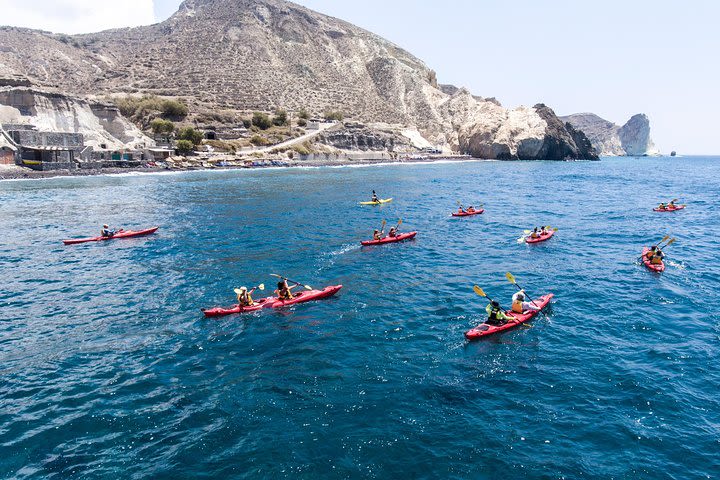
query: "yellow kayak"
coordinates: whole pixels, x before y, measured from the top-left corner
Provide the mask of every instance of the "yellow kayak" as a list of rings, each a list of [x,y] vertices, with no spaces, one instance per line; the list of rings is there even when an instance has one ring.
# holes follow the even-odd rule
[[[374,201],[360,202],[360,205],[377,205],[387,203],[392,201],[393,199],[394,198],[389,198],[387,199],[382,199],[378,201]]]

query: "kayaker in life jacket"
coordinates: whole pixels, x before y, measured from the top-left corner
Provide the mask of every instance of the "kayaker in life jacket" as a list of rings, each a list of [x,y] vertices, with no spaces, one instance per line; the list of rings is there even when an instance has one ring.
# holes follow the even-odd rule
[[[512,306],[511,310],[516,313],[523,313],[529,311],[537,311],[541,309],[532,304],[534,303],[525,301],[526,299],[524,290],[520,290],[512,296]]]
[[[462,206],[459,206],[458,211],[459,214],[461,214],[465,213],[465,211]]]
[[[551,230],[550,231],[550,226],[543,226],[541,231],[541,235],[545,235],[549,234]]]
[[[374,189],[372,192],[372,197],[371,201],[374,202],[379,202],[379,199]]]
[[[112,230],[110,230],[109,226],[110,225],[104,224],[101,230],[101,236],[107,238],[113,237],[116,232]]]
[[[388,233],[388,236],[393,238],[397,236],[397,228],[395,227],[391,227]]]
[[[382,231],[375,229],[373,235],[373,240],[381,240],[384,233],[384,230]]]
[[[470,205],[467,209],[467,213],[474,213],[476,211],[472,205]]]
[[[488,317],[487,321],[485,323],[489,325],[498,326],[503,325],[509,321],[512,321],[513,319],[505,314],[500,307],[499,302],[493,301],[487,305],[486,310]]]
[[[540,237],[540,233],[538,231],[538,227],[535,227],[533,231],[531,232],[530,237],[534,239],[538,238]]]
[[[671,200],[667,206],[669,209],[672,209],[676,207],[674,199],[672,202]]]
[[[667,209],[667,205],[665,203],[661,203],[658,208],[661,210],[665,210]]]
[[[665,256],[661,249],[654,245],[648,254],[648,257],[651,263],[657,265],[662,264],[663,260]]]
[[[236,289],[235,292],[237,295],[238,304],[242,307],[253,306],[254,302],[251,296],[255,289],[248,291],[247,287],[242,286],[240,289]]]
[[[296,286],[291,287],[287,285],[287,280],[283,279],[283,280],[277,283],[277,290],[274,292],[280,300],[289,300],[295,298],[290,290]]]

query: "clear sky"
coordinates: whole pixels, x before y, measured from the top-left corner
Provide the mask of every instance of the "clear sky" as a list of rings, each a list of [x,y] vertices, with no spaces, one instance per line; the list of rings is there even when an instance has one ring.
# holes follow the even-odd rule
[[[544,0],[341,0],[296,0],[302,5],[356,24],[389,39],[425,61],[438,75],[439,82],[465,86],[478,96],[495,96],[506,106],[544,102],[560,114],[590,111],[621,125],[634,113],[644,112],[651,118],[652,136],[662,151],[678,150],[681,154],[717,153],[718,113],[720,109],[719,76],[720,32],[716,24],[720,18],[720,1],[708,0]],[[116,1],[76,0],[0,0],[0,23],[74,33],[85,31],[90,24],[104,28],[135,25],[163,20],[175,11],[182,0],[128,0]]]

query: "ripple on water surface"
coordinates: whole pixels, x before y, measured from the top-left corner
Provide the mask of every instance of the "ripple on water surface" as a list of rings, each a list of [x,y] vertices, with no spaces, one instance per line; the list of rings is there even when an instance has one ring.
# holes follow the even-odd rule
[[[313,478],[712,478],[720,469],[719,358],[720,315],[711,309],[719,300],[715,242],[720,230],[713,207],[720,193],[718,158],[609,159],[599,163],[503,162],[138,175],[1,182],[0,303],[0,478]],[[233,303],[232,288],[274,282],[268,273],[283,273],[316,286],[344,284],[337,297],[292,308],[207,320],[199,308]],[[503,277],[510,270],[534,296],[553,291],[557,298],[547,316],[486,341],[466,343],[462,333],[482,320],[484,303],[470,288],[477,283],[493,296],[507,300],[514,290]],[[93,232],[103,223],[133,228],[161,225],[154,236],[64,248],[59,240]],[[392,225],[401,217],[404,231],[419,230],[416,240],[373,248],[359,246],[385,218]],[[640,249],[667,234],[679,239],[668,251],[668,268],[661,276],[645,270],[638,259]],[[524,229],[539,223],[560,228],[555,238],[538,246],[515,242]],[[691,204],[686,210],[669,215],[651,213],[654,203],[676,197]],[[451,219],[457,201],[485,205],[485,215]],[[357,206],[372,188],[396,200],[380,207]],[[643,179],[649,169],[659,178]]]

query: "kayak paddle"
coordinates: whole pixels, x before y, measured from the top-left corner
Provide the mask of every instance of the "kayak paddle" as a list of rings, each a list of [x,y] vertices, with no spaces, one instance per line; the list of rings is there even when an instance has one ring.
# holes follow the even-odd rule
[[[313,289],[311,286],[300,283],[286,277],[276,274],[270,274],[270,275],[290,282],[294,284],[302,287],[309,291]]]
[[[252,288],[249,292],[251,292],[255,290],[256,289],[258,289],[264,292],[265,286],[264,284],[261,284],[257,286]],[[241,292],[241,290],[236,288],[235,290],[234,288],[234,292],[239,295]]]
[[[509,272],[508,271],[505,275],[509,282],[516,286],[519,290],[525,290],[518,284],[517,283],[515,277]],[[535,302],[532,298],[533,297],[530,297],[530,301],[535,307],[540,308]],[[541,308],[539,312],[544,314],[545,318],[549,320],[549,319],[545,313]]]

